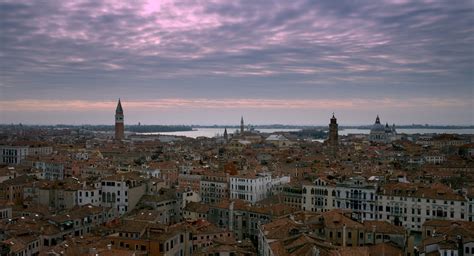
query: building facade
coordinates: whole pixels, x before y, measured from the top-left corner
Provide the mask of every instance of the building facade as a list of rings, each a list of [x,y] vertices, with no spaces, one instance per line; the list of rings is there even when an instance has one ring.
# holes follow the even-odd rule
[[[202,176],[202,180],[200,182],[200,186],[201,198],[204,203],[218,203],[229,198],[229,174],[221,172],[214,172],[210,173],[206,173]]]
[[[132,210],[136,205],[140,199],[146,192],[146,185],[144,181],[140,179],[126,178],[117,176],[113,177],[104,178],[101,183],[101,189],[102,205],[108,207],[116,208],[119,214],[122,215]]]
[[[392,141],[396,140],[397,136],[394,124],[391,128],[387,123],[385,126],[381,124],[379,116],[377,116],[375,122],[370,131],[369,138],[370,142],[383,143],[388,143]]]
[[[272,185],[272,178],[270,173],[261,173],[257,174],[251,174],[234,176],[230,177],[230,195],[231,199],[239,199],[247,201],[253,203],[264,199],[270,194]]]
[[[375,220],[376,218],[377,203],[376,196],[377,187],[374,185],[367,182],[365,178],[356,176],[346,180],[337,182],[322,178],[318,178],[310,185],[303,185],[303,210],[318,212],[323,212],[337,208],[351,210],[353,213],[355,218],[359,220]]]

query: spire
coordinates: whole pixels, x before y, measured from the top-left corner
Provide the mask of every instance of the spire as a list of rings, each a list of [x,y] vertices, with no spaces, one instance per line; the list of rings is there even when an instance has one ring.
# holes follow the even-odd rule
[[[244,132],[244,123],[243,116],[241,116],[241,124],[240,131],[242,135]]]
[[[378,124],[380,124],[380,120],[379,115],[377,115],[375,123]]]
[[[116,113],[123,113],[123,111],[120,99],[119,97],[118,103],[116,109]]]
[[[337,119],[335,117],[334,111],[331,119],[330,118],[330,123],[333,124],[337,124]]]

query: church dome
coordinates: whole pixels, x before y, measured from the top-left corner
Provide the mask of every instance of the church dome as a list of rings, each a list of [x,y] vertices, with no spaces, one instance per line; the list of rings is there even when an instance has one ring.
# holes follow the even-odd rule
[[[380,123],[380,119],[378,115],[377,114],[376,120],[374,124],[371,129],[371,132],[384,132],[385,130],[385,126]]]

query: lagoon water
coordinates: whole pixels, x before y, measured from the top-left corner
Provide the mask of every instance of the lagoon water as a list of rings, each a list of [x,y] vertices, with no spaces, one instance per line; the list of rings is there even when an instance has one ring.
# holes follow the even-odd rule
[[[192,131],[169,132],[151,133],[143,133],[148,135],[157,134],[183,136],[194,138],[199,137],[213,137],[224,134],[224,128],[197,128]],[[397,133],[414,134],[422,134],[439,133],[470,134],[474,134],[474,129],[397,129]],[[358,134],[369,134],[370,130],[368,129],[345,129],[339,131],[339,135]],[[298,129],[255,129],[258,131],[265,133],[279,132],[283,132],[298,131]],[[228,129],[228,133],[231,134],[237,130]]]

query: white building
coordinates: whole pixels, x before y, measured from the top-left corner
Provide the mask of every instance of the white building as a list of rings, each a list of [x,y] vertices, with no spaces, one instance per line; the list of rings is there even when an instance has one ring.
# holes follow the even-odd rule
[[[0,164],[18,164],[23,160],[25,159],[28,154],[28,147],[26,146],[9,146],[4,145],[0,146]]]
[[[231,199],[239,199],[247,201],[253,203],[264,199],[270,194],[272,186],[272,180],[271,173],[260,173],[256,174],[247,174],[234,176],[230,177],[230,195]]]
[[[303,201],[302,206],[304,210],[316,212],[324,212],[335,208],[352,210],[355,216],[359,220],[375,220],[377,207],[376,196],[377,186],[367,182],[364,177],[356,176],[341,182],[330,181],[330,180],[323,178],[316,179],[313,184],[303,185]]]
[[[100,185],[99,187],[88,186],[84,184],[82,188],[78,189],[77,196],[77,201],[78,199],[77,205],[81,206],[90,204],[91,205],[98,206],[102,206],[102,201]]]
[[[380,123],[380,119],[378,115],[375,122],[370,131],[369,138],[370,141],[373,142],[384,143],[388,143],[397,139],[397,135],[396,133],[395,126],[394,124],[391,128],[387,123],[385,126]]]
[[[2,205],[0,207],[0,220],[12,219],[12,206]]]
[[[461,196],[445,185],[439,184],[424,185],[420,184],[394,183],[396,184],[388,184],[382,187],[378,197],[378,219],[389,221],[398,226],[403,226],[408,229],[416,231],[421,231],[422,226],[425,221],[434,219],[445,220],[463,220],[467,221],[469,217],[468,210],[468,202],[465,197]]]
[[[440,154],[432,154],[430,155],[425,155],[424,158],[425,162],[431,164],[438,164],[442,163],[446,161],[446,157],[444,155]]]
[[[42,179],[51,180],[63,180],[65,177],[65,171],[64,164],[60,163],[52,162],[35,162],[34,167],[41,170],[41,177]]]
[[[264,140],[268,143],[270,143],[274,145],[274,146],[281,147],[288,147],[294,144],[294,143],[295,142],[291,141],[283,135],[281,134],[273,134],[271,135]]]
[[[15,165],[21,163],[22,160],[26,159],[27,156],[32,155],[48,155],[52,153],[52,147],[48,146],[18,146],[0,145],[0,164],[8,164]]]
[[[141,178],[137,177],[130,177],[130,175],[126,175],[129,177],[125,177],[119,174],[115,176],[111,177],[104,178],[101,183],[101,187],[102,205],[106,207],[112,207],[116,209],[120,215],[122,215],[132,210],[136,205],[140,199],[146,192],[146,184]]]
[[[320,212],[328,211],[335,208],[335,195],[336,183],[332,181],[325,178],[320,177],[311,184],[304,184],[303,187],[302,198],[303,196],[302,207],[303,211]]]

